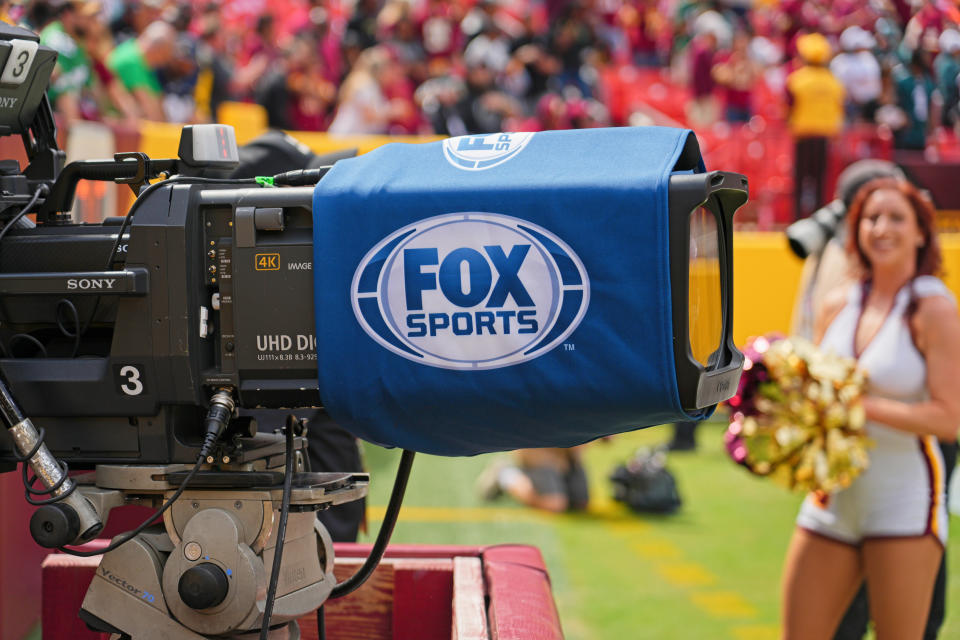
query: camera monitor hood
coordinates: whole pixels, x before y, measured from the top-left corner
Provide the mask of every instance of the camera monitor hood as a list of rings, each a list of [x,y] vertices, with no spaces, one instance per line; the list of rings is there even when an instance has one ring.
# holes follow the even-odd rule
[[[442,455],[466,455],[517,448],[574,445],[606,435],[671,421],[703,419],[736,389],[743,358],[732,343],[731,281],[732,215],[746,200],[746,179],[736,174],[705,172],[695,135],[689,130],[649,127],[554,132],[478,134],[423,145],[391,144],[357,158],[337,162],[314,192],[314,273],[320,396],[331,415],[359,437],[381,444]]]

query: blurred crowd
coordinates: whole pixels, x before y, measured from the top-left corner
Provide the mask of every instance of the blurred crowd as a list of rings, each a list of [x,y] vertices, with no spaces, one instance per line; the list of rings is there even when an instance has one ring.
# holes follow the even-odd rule
[[[231,0],[198,2],[170,0],[38,0],[3,4],[4,17],[40,32],[43,42],[61,52],[50,96],[65,119],[210,121],[225,100],[263,104],[273,127],[341,133],[439,134],[450,135],[507,130],[542,130],[641,123],[644,114],[611,110],[610,69],[657,67],[670,86],[682,88],[687,125],[702,127],[720,121],[747,122],[758,112],[758,101],[786,100],[789,73],[802,64],[795,44],[804,33],[821,33],[831,46],[825,66],[844,87],[844,121],[875,123],[893,130],[897,147],[919,149],[935,127],[957,127],[960,65],[960,12],[953,0],[716,0],[710,3],[679,0]]]

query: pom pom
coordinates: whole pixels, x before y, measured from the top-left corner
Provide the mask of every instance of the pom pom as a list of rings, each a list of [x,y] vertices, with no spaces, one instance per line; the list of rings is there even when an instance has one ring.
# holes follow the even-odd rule
[[[734,409],[724,440],[725,448],[732,459],[755,474],[765,476],[792,490],[831,493],[848,486],[869,464],[867,449],[871,444],[864,431],[865,417],[862,401],[867,379],[854,360],[823,351],[807,340],[772,334],[751,339],[743,349],[747,362],[736,394],[728,403]]]

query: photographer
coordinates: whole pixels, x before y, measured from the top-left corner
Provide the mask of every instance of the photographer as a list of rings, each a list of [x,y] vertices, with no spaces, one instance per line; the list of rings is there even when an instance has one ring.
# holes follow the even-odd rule
[[[796,222],[786,229],[789,245],[794,254],[805,261],[794,308],[791,334],[811,338],[813,331],[813,321],[823,302],[824,297],[829,289],[851,278],[845,253],[846,231],[843,223],[849,206],[857,190],[871,179],[886,176],[904,178],[902,170],[892,163],[882,160],[866,159],[852,164],[839,175],[834,200],[816,211],[808,218]]]

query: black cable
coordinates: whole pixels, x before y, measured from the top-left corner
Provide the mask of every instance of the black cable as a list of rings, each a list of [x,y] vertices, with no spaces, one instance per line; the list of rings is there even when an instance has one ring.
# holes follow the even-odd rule
[[[147,195],[174,180],[174,177],[169,179],[151,184],[138,195],[125,216],[118,231],[117,237],[109,256],[104,270],[111,270],[112,265],[123,239],[123,235],[134,214]]]
[[[32,486],[38,478],[28,474],[29,462],[44,444],[45,431],[41,426],[38,430],[37,441],[31,450],[24,456],[19,456],[14,452],[15,459],[22,464],[21,469],[21,477],[25,492],[25,498],[28,503],[35,506],[41,506],[54,503],[68,497],[78,488],[76,483],[72,484],[69,490],[60,495],[54,496],[53,493],[59,489],[68,479],[69,468],[66,462],[58,460],[61,468],[61,476],[59,481],[49,488],[34,489]],[[45,500],[37,500],[32,497],[36,495],[47,495],[52,496]]]
[[[334,586],[328,599],[335,599],[348,595],[361,586],[370,576],[382,558],[396,523],[406,488],[415,453],[404,449],[398,468],[394,485],[389,503],[377,538],[369,556],[355,574],[343,582]]]
[[[123,537],[111,543],[106,548],[89,551],[82,551],[74,550],[63,547],[58,548],[61,552],[80,557],[90,557],[110,552],[132,539],[153,523],[159,517],[163,515],[185,490],[192,479],[211,452],[215,443],[224,431],[232,411],[216,401],[216,395],[205,420],[206,433],[196,462],[191,470],[175,492],[158,510],[134,530],[123,535]],[[42,434],[38,441],[43,442]]]
[[[57,302],[55,314],[55,321],[58,328],[65,337],[72,338],[74,343],[71,358],[76,357],[79,351],[82,332],[78,311],[76,307],[69,299],[62,299]],[[22,333],[11,336],[9,343],[9,349],[3,347],[0,351],[5,355],[13,352],[13,345],[18,341],[27,341],[34,345],[44,358],[49,357],[46,347],[40,340],[30,334]],[[66,307],[71,314],[74,326],[74,332],[69,331],[62,321],[60,316],[62,307]]]
[[[260,636],[260,640],[268,640],[270,624],[281,566],[286,526],[289,512],[292,487],[294,452],[294,441],[293,428],[295,419],[288,419],[285,429],[286,441],[286,454],[285,473],[279,523],[276,533],[276,540],[272,568],[265,603]]]
[[[247,183],[256,184],[255,179],[235,179],[237,180],[181,176],[174,176],[167,179],[150,185],[138,195],[136,200],[129,210],[121,224],[117,237],[104,270],[110,270],[119,248],[124,233],[140,203],[153,191],[163,186],[173,183],[187,182],[196,183],[235,184],[242,184]]]
[[[31,209],[35,206],[41,196],[46,196],[50,191],[49,187],[45,184],[40,184],[30,199],[23,208],[6,223],[0,231],[0,240],[16,225],[19,220],[29,213]],[[20,338],[25,337],[38,346],[44,357],[46,357],[46,349],[38,340],[26,334],[18,334],[9,341],[13,342],[14,338]],[[5,348],[2,350],[6,353],[9,349]]]
[[[150,185],[138,195],[125,216],[121,224],[104,269],[106,271],[112,270],[113,263],[122,241],[124,233],[130,222],[134,213],[145,196],[170,181],[166,180]],[[101,301],[101,296],[97,296],[94,302],[93,308],[85,324],[80,332],[81,335],[85,335],[94,320]]]
[[[48,357],[48,353],[45,346],[36,338],[29,334],[21,333],[11,336],[7,346],[10,353],[13,354],[13,345],[19,341],[26,341],[31,343],[37,348],[44,358]]]
[[[138,535],[158,518],[164,514],[181,495],[205,460],[206,455],[201,455],[176,492],[163,504],[159,510],[152,515],[134,530],[125,534],[117,540],[111,543],[107,547],[90,551],[81,551],[70,549],[66,547],[59,547],[58,550],[67,554],[79,557],[89,557],[109,553]]]
[[[60,479],[50,488],[33,489],[32,485],[36,482],[37,478],[28,474],[28,466],[30,461],[43,447],[45,435],[45,430],[40,426],[34,446],[22,457],[14,450],[13,455],[18,462],[22,463],[21,476],[27,502],[36,506],[46,505],[64,499],[76,490],[76,483],[71,484],[70,488],[60,495],[54,496],[52,494],[62,487],[67,480],[69,468],[65,462],[57,460],[61,470]],[[12,429],[26,419],[6,386],[0,378],[0,415],[7,428]],[[50,495],[48,500],[34,500],[33,495]]]
[[[26,205],[14,216],[8,221],[0,231],[0,241],[6,235],[11,228],[24,216],[29,213],[31,208],[35,206],[40,197],[48,194],[50,190],[46,184],[41,184]]]
[[[125,232],[131,221],[133,216],[139,205],[153,191],[165,185],[182,182],[208,184],[256,184],[256,179],[222,179],[184,176],[174,176],[165,180],[151,184],[138,195],[134,203],[128,211],[121,224],[115,241],[105,266],[105,270],[111,270]],[[97,296],[93,309],[86,324],[80,333],[84,335],[93,322],[101,300],[101,296]]]
[[[326,640],[325,629],[325,608],[322,604],[317,610],[316,614],[317,620],[317,626],[318,640]]]
[[[232,185],[239,184],[259,184],[255,178],[215,178],[195,176],[190,176],[176,175],[163,182],[188,182],[206,184],[228,184]]]
[[[22,476],[22,480],[25,490],[25,498],[28,503],[34,506],[44,506],[62,500],[74,492],[78,486],[74,482],[70,487],[70,489],[59,495],[52,495],[57,490],[65,483],[68,478],[69,468],[66,462],[58,460],[61,470],[61,476],[59,481],[49,488],[34,489],[32,486],[37,480],[37,476],[28,475],[29,462],[25,459],[21,468]],[[42,500],[33,499],[33,495],[48,495],[52,497]]]
[[[74,339],[74,346],[71,358],[76,357],[79,351],[81,332],[81,327],[78,310],[74,304],[68,299],[60,299],[57,304],[55,317],[57,325],[62,334],[66,337]],[[61,307],[65,307],[71,312],[74,325],[74,332],[69,332],[61,321],[60,316],[60,311]]]
[[[49,187],[45,184],[41,184],[23,208],[6,223],[0,231],[0,240],[14,227],[19,220],[29,213],[31,209],[35,206],[40,197],[49,193]],[[10,339],[11,344],[16,339],[27,339],[35,344],[43,354],[44,358],[47,356],[45,347],[35,338],[26,334],[17,334]],[[8,351],[5,347],[4,352]]]
[[[312,169],[296,170],[274,175],[272,178],[274,185],[283,186],[310,186],[316,184],[332,169],[333,165],[329,165]]]
[[[55,314],[55,321],[58,328],[65,337],[72,338],[74,343],[71,358],[76,357],[79,351],[81,337],[82,333],[79,316],[76,306],[68,299],[60,299],[57,304]],[[7,355],[13,353],[13,345],[19,341],[26,341],[32,344],[44,358],[50,357],[46,347],[40,340],[29,334],[21,333],[11,336],[8,347],[0,348],[0,353]],[[75,330],[72,332],[68,330],[61,319],[60,315],[62,307],[66,307],[71,314]]]

